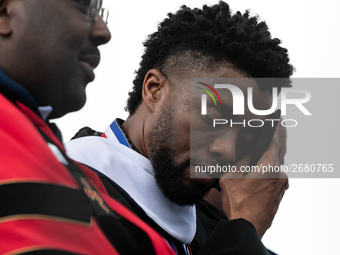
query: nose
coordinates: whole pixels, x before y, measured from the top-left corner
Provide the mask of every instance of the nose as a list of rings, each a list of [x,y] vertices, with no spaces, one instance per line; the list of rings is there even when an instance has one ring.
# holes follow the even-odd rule
[[[109,42],[111,38],[111,34],[107,26],[101,17],[98,17],[98,18],[93,24],[91,32],[91,38],[92,40],[97,46],[108,43]]]
[[[235,162],[236,160],[236,149],[237,135],[232,132],[228,132],[228,133],[222,135],[218,137],[210,144],[209,149],[209,153],[213,155],[218,161],[225,163],[231,164]]]

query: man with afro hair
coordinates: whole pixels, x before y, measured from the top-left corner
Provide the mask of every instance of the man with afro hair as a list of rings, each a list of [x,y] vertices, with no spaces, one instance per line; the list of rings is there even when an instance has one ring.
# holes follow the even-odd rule
[[[248,87],[252,87],[258,109],[269,109],[273,84],[264,82],[257,84],[254,78],[284,78],[274,85],[279,88],[290,86],[289,79],[294,69],[289,62],[287,50],[280,46],[280,40],[272,37],[265,22],[260,22],[256,16],[252,17],[249,12],[232,14],[227,3],[221,1],[215,5],[192,9],[183,5],[177,13],[169,13],[167,18],[159,24],[157,31],[149,36],[144,43],[145,49],[126,107],[130,115],[126,121],[116,119],[102,134],[87,128],[82,129],[66,147],[71,158],[93,168],[102,179],[110,195],[122,202],[162,235],[178,254],[269,254],[260,240],[272,222],[288,184],[287,175],[280,173],[264,174],[261,179],[257,173],[251,173],[233,178],[219,178],[219,185],[222,190],[222,199],[224,214],[202,199],[207,192],[215,185],[215,179],[205,177],[201,178],[190,178],[190,160],[202,165],[217,161],[221,165],[231,165],[238,167],[249,164],[249,150],[245,149],[241,153],[239,148],[243,146],[245,128],[237,128],[217,133],[213,139],[206,139],[211,133],[202,134],[194,143],[198,145],[190,149],[190,122],[195,116],[191,115],[189,99],[199,99],[202,94],[190,95],[190,78],[237,78],[243,81],[236,85],[244,92]],[[258,163],[264,165],[278,165],[277,133],[268,148]],[[221,93],[223,103],[232,109],[232,102],[225,93]],[[250,140],[246,142],[250,144],[258,134],[254,129],[249,134]],[[236,177],[236,173],[228,173],[224,176]],[[252,117],[247,110],[245,115],[247,119]]]

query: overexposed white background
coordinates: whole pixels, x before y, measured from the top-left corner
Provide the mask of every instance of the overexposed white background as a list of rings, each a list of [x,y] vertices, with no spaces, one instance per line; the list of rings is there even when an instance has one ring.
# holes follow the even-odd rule
[[[83,126],[89,126],[99,131],[104,131],[114,118],[119,117],[125,119],[128,115],[123,109],[134,78],[134,71],[138,68],[143,49],[142,44],[148,34],[155,32],[157,23],[164,19],[167,13],[177,11],[182,4],[192,7],[200,7],[204,4],[215,4],[218,0],[179,0],[163,1],[159,0],[129,1],[120,1],[106,0],[103,5],[110,10],[109,25],[112,35],[112,40],[106,45],[100,47],[102,58],[101,64],[96,70],[96,80],[87,87],[87,102],[84,108],[80,111],[66,115],[56,121],[63,134],[66,142]],[[340,1],[336,0],[311,1],[305,0],[288,0],[284,1],[262,0],[229,0],[228,2],[233,12],[250,9],[251,13],[258,14],[269,25],[272,36],[280,38],[283,42],[283,46],[288,48],[292,64],[297,68],[293,77],[313,78],[340,77],[340,51],[339,47]],[[263,240],[266,246],[276,252],[283,255],[306,254],[310,255],[331,254],[340,254],[340,248],[338,242],[340,235],[340,204],[339,200],[340,188],[340,179],[290,179],[290,187],[281,204],[272,226],[267,232]],[[290,141],[288,136],[288,154]]]

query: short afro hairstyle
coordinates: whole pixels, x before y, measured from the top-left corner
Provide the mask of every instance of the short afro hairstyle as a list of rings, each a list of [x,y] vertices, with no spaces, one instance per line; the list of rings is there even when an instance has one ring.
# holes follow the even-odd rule
[[[201,56],[211,61],[205,62],[209,64],[221,62],[229,62],[235,67],[247,73],[250,77],[257,78],[288,78],[292,75],[294,67],[289,63],[288,51],[280,46],[281,41],[276,38],[272,39],[268,27],[264,21],[259,21],[257,16],[250,16],[248,9],[243,15],[240,11],[233,15],[227,3],[220,1],[218,4],[211,6],[204,5],[202,9],[192,9],[184,5],[175,14],[169,13],[167,18],[158,25],[158,31],[148,36],[147,40],[143,44],[145,48],[140,65],[133,83],[133,89],[129,94],[126,109],[131,115],[136,111],[142,100],[142,89],[145,76],[149,70],[155,68],[161,71],[166,68],[170,59],[175,60],[184,56],[190,56],[194,58]],[[187,59],[188,63],[193,59]],[[291,86],[286,84],[281,86]]]

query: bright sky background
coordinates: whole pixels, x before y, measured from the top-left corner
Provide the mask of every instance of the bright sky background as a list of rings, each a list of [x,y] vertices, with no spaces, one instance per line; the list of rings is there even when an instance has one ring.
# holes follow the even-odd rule
[[[102,62],[96,70],[96,80],[87,86],[88,101],[81,111],[69,114],[56,121],[64,136],[64,140],[68,141],[81,127],[88,126],[99,131],[104,131],[116,116],[124,119],[128,116],[124,109],[128,91],[131,89],[135,71],[138,66],[143,49],[142,44],[147,35],[155,31],[157,23],[164,19],[168,12],[175,12],[183,4],[192,7],[200,7],[204,4],[215,4],[218,0],[179,0],[163,1],[159,0],[129,1],[120,1],[106,0],[103,5],[110,10],[109,25],[112,35],[111,43],[101,47]],[[340,1],[336,0],[311,1],[305,0],[288,0],[284,1],[262,0],[253,1],[249,0],[228,0],[233,12],[250,9],[251,13],[258,14],[269,25],[272,36],[280,38],[283,42],[283,46],[288,48],[292,64],[297,68],[293,77],[313,78],[340,77],[340,65],[339,34],[340,18],[339,13]],[[263,240],[267,247],[282,255],[306,254],[310,255],[331,254],[340,254],[339,242],[340,216],[340,203],[338,197],[340,193],[340,179],[290,179],[290,188],[283,199],[272,226],[267,232]],[[288,153],[289,151],[289,137],[288,139]]]

